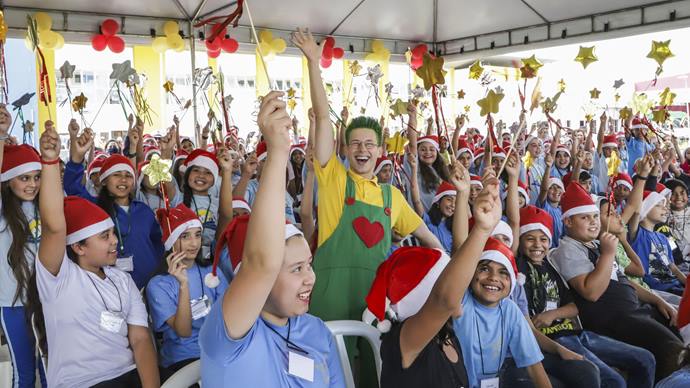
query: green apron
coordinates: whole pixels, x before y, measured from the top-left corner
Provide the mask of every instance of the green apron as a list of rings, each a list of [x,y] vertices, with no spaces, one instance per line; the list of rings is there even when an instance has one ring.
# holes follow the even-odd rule
[[[380,184],[384,207],[374,206],[355,199],[355,184],[348,173],[342,215],[338,224],[332,235],[317,249],[313,264],[316,279],[309,312],[325,321],[336,320],[360,320],[365,307],[365,298],[369,291],[379,265],[386,257],[391,245],[391,187],[387,184]]]

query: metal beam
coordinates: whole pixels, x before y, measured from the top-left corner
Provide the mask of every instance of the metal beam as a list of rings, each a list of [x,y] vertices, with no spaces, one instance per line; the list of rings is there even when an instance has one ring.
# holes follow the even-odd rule
[[[193,16],[190,20],[195,21],[198,17],[204,6],[206,5],[207,1],[208,0],[202,0],[195,11]]]
[[[199,19],[204,19],[217,13],[221,11],[236,5],[238,1],[231,1],[230,3],[226,4],[204,14],[197,17]]]
[[[184,16],[185,16],[186,20],[190,20],[191,17],[179,0],[172,0],[180,11],[181,11]]]
[[[329,35],[333,35],[348,18],[362,5],[365,0],[361,0],[342,20],[337,24],[329,34]]]
[[[549,23],[549,20],[547,19],[531,5],[525,0],[519,0],[526,6],[534,13],[546,23]]]
[[[136,19],[163,20],[187,21],[183,18],[173,17],[167,17],[148,15],[128,14],[122,13],[102,12],[98,12],[78,10],[55,9],[34,7],[12,6],[4,6],[5,13],[8,11],[21,11],[29,13],[35,12],[58,13],[67,13],[71,15],[79,15],[104,17],[123,18],[121,17]]]

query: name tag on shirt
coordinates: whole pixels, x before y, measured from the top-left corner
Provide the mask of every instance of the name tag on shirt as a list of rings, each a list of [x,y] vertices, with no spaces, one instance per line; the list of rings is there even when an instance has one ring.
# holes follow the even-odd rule
[[[127,336],[127,326],[125,325],[125,321],[123,313],[119,312],[103,311],[100,317],[100,327],[104,330],[112,333],[119,334],[123,336]]]
[[[558,305],[556,301],[551,300],[547,300],[546,305],[546,311],[554,310],[558,308]]]
[[[196,320],[204,317],[209,314],[210,310],[210,302],[207,296],[205,295],[202,297],[191,301],[191,312],[193,320]]]
[[[117,258],[115,266],[119,269],[126,272],[132,272],[134,268],[133,257],[134,256],[129,256],[125,257],[121,257]]]
[[[617,274],[618,270],[618,266],[617,262],[614,261],[613,264],[610,279],[613,280],[618,281],[618,276]]]
[[[294,352],[290,351],[289,353],[288,368],[288,372],[289,374],[306,380],[310,382],[314,382],[314,360]]]
[[[674,238],[668,238],[668,241],[672,251],[677,249],[678,247],[676,243]]]
[[[499,377],[493,377],[495,378],[482,379],[480,383],[480,388],[499,388]]]

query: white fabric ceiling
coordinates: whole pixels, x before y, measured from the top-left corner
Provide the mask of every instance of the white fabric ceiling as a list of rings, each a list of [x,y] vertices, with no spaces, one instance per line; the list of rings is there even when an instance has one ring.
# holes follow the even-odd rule
[[[444,41],[551,22],[644,5],[661,3],[657,0],[580,0],[576,1],[556,0],[365,0],[336,31],[336,35],[383,38],[413,41],[434,42],[434,3],[437,3],[436,41]],[[256,26],[290,30],[298,26],[307,26],[319,33],[330,33],[349,12],[359,4],[360,0],[317,1],[313,0],[250,0],[249,3]],[[5,6],[49,9],[56,10],[74,10],[108,14],[118,14],[187,19],[183,11],[171,0],[107,0],[103,1],[85,0],[5,0]],[[206,0],[200,15],[205,14],[231,2],[227,0]],[[188,15],[193,15],[202,0],[178,0]],[[239,22],[243,25],[249,25],[246,11]],[[234,5],[218,13],[226,14],[234,9]]]

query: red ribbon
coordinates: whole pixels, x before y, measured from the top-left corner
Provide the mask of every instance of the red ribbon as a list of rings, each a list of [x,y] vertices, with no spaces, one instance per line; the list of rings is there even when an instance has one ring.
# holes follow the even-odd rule
[[[40,62],[39,66],[41,69],[39,75],[39,98],[47,107],[52,101],[51,93],[50,89],[49,78],[44,56],[40,48],[36,47],[38,53],[40,58]]]
[[[228,15],[224,16],[217,16],[202,20],[193,26],[197,28],[205,26],[207,24],[213,23],[218,20],[224,19],[219,25],[215,31],[206,41],[213,41],[222,31],[225,28],[232,23],[233,28],[236,28],[241,17],[243,12],[243,6],[244,0],[237,0],[237,7],[234,12]]]

